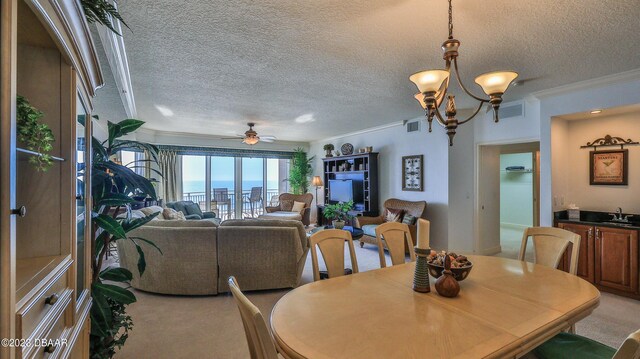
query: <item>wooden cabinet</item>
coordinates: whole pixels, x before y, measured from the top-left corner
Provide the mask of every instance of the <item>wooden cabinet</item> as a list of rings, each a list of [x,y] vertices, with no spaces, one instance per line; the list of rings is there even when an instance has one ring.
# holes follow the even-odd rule
[[[639,267],[640,253],[638,239],[638,230],[619,227],[599,226],[562,222],[556,226],[581,235],[581,242],[577,274],[584,279],[594,284],[601,290],[640,299],[640,288]],[[571,248],[568,248],[564,254],[558,269],[567,271],[569,267],[569,255]]]
[[[577,234],[581,236],[577,275],[588,281],[593,282],[594,278],[594,230],[593,226],[587,225],[568,223],[560,223],[559,227]],[[570,255],[572,248],[572,244],[570,244],[561,261],[559,268],[566,271],[568,270],[570,262]]]
[[[372,152],[335,157],[323,158],[324,184],[324,204],[335,203],[337,201],[332,201],[331,188],[331,181],[348,181],[352,187],[354,207],[354,214],[358,215],[373,216],[377,216],[379,212],[378,203],[378,153]]]
[[[601,287],[605,287],[624,292],[638,294],[638,232],[635,230],[605,227],[595,227],[595,284]]]
[[[79,1],[75,0],[0,0],[0,119],[0,151],[3,159],[0,163],[0,337],[27,340],[32,343],[46,339],[54,342],[49,346],[0,347],[0,358],[70,357],[80,341],[79,348],[88,348],[88,335],[83,334],[88,326],[91,301],[89,286],[89,246],[84,245],[84,238],[90,238],[90,230],[85,219],[85,208],[91,208],[87,182],[90,166],[90,141],[83,141],[91,136],[91,121],[83,122],[90,117],[92,96],[102,81],[93,43]],[[26,148],[17,135],[16,98],[20,94],[45,115],[39,120],[50,128],[55,139],[50,153],[53,157],[52,165],[45,171],[39,170],[29,161],[42,155]]]

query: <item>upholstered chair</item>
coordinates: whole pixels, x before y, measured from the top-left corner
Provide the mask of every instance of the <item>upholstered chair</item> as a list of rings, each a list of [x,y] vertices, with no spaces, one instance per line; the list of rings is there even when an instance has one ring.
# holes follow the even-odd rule
[[[409,201],[392,198],[384,201],[384,212],[379,216],[375,217],[359,216],[355,218],[355,226],[362,229],[365,235],[359,239],[361,248],[365,243],[377,245],[377,242],[375,230],[377,226],[385,222],[385,213],[387,209],[398,210],[402,211],[403,223],[408,224],[414,246],[415,245],[417,236],[417,228],[416,224],[418,218],[425,218],[427,202],[423,201]],[[408,246],[404,249],[408,254],[409,248]],[[406,216],[407,214],[411,217]]]
[[[270,213],[287,212],[291,213],[293,206],[294,202],[302,202],[306,205],[303,210],[300,214],[301,216],[301,220],[304,225],[310,225],[310,218],[311,204],[313,200],[313,195],[309,193],[302,194],[298,195],[289,193],[284,193],[279,196],[279,204],[276,206],[271,206],[265,207],[266,213]]]

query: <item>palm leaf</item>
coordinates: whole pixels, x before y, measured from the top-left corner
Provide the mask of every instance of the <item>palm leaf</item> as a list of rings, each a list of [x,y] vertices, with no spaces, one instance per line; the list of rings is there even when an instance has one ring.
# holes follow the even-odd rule
[[[124,288],[115,285],[100,283],[93,283],[92,290],[97,296],[101,295],[123,304],[130,304],[136,302],[136,298],[134,294],[130,291]]]
[[[128,270],[124,268],[118,267],[110,267],[100,272],[99,277],[104,280],[107,280],[119,282],[127,282],[132,280],[132,273]]]

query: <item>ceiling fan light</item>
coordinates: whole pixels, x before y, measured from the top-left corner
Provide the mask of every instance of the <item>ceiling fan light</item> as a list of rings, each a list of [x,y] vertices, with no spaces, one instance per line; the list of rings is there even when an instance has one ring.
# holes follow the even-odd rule
[[[476,77],[475,81],[478,85],[482,87],[483,91],[488,95],[503,94],[508,88],[511,83],[518,77],[518,73],[511,71],[497,71],[483,74]]]
[[[449,72],[445,70],[426,70],[428,71],[423,71],[413,74],[409,78],[417,87],[421,93],[436,92],[441,88],[442,84],[446,81],[449,76]]]
[[[249,145],[254,145],[258,143],[260,139],[259,138],[258,136],[252,136],[250,137],[245,137],[242,142]]]

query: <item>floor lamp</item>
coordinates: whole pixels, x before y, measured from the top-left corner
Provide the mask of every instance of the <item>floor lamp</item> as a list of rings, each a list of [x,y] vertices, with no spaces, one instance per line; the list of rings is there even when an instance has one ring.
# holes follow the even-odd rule
[[[312,180],[312,185],[316,187],[316,205],[318,205],[318,189],[324,185],[323,182],[322,178],[319,176],[314,176]]]

